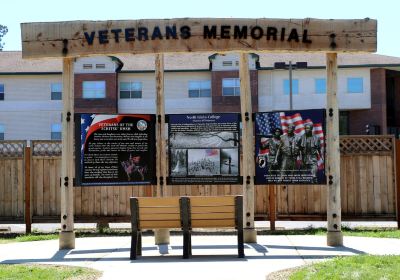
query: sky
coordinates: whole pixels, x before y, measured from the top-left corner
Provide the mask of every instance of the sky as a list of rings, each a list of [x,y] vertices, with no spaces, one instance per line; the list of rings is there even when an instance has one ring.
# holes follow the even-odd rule
[[[114,0],[110,1],[92,0],[67,0],[63,1],[55,0],[5,0],[1,6],[0,24],[8,27],[9,31],[3,39],[5,43],[3,50],[9,51],[21,50],[20,23],[27,22],[44,22],[78,20],[120,20],[182,18],[188,17],[195,18],[280,18],[284,19],[295,18],[299,19],[308,18],[333,19],[358,19],[369,18],[378,20],[378,54],[400,57],[400,33],[398,20],[400,7],[400,0],[382,0],[378,1],[362,0],[300,0],[247,0],[243,1],[233,0],[198,0],[194,1],[172,0],[155,1],[151,0]]]

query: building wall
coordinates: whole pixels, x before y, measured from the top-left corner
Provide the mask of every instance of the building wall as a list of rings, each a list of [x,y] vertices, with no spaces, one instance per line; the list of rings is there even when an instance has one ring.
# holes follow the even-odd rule
[[[371,95],[370,74],[368,68],[354,68],[350,69],[338,69],[338,105],[341,110],[346,110],[369,109],[371,105],[370,99]],[[284,95],[284,80],[288,80],[290,74],[285,70],[261,70],[259,73],[259,111],[266,111],[289,110],[289,95]],[[308,69],[304,70],[294,70],[291,78],[299,80],[299,93],[293,95],[293,110],[326,108],[326,94],[317,94],[315,87],[315,80],[319,78],[326,78],[326,69]],[[363,93],[347,93],[347,77],[363,77]]]
[[[14,75],[0,76],[0,83],[5,85],[5,100],[0,102],[0,124],[5,125],[5,140],[26,140],[51,139],[51,124],[61,124],[62,101],[56,100],[51,100],[51,83],[61,83],[61,75],[56,75]]]
[[[164,75],[165,111],[167,114],[178,113],[206,113],[211,112],[211,98],[188,98],[188,89],[189,81],[207,80],[211,80],[211,76],[210,72],[166,72]],[[156,113],[156,91],[155,74],[153,73],[134,74],[130,73],[120,73],[118,78],[119,82],[142,82],[142,99],[118,99],[119,113]]]
[[[75,110],[75,113],[88,113],[86,112],[95,113],[114,114],[118,112],[117,91],[118,93],[117,82],[117,73],[97,73],[93,74],[74,74],[74,90],[75,102],[74,106]],[[83,81],[106,81],[106,98],[96,99],[87,99],[83,98],[82,85]]]

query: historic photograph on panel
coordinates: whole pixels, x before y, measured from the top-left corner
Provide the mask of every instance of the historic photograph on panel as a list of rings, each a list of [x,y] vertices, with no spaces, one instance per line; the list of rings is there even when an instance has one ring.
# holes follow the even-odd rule
[[[256,113],[256,150],[256,184],[326,184],[325,167],[325,137],[326,133],[325,124],[325,109],[319,109],[317,110],[287,111],[279,112]]]
[[[150,184],[155,182],[155,115],[116,115],[94,114],[75,114],[75,143],[81,143],[76,146],[76,160],[77,186],[112,185],[127,185]]]
[[[168,115],[169,133],[169,184],[236,184],[240,182],[240,165],[239,167],[240,137],[239,126],[240,114],[217,113],[213,114],[190,114]]]

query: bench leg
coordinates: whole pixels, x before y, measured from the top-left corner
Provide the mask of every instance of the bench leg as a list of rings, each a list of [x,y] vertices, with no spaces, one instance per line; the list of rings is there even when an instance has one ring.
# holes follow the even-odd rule
[[[184,231],[183,234],[183,258],[186,259],[190,258],[191,254],[191,232],[189,231]]]
[[[142,232],[140,231],[139,230],[138,235],[137,251],[137,255],[139,256],[142,256]]]
[[[131,243],[130,258],[131,260],[135,260],[137,256],[138,244],[138,231],[136,230],[132,230],[131,237]]]
[[[238,256],[239,258],[243,258],[245,257],[244,250],[244,240],[243,229],[239,229],[238,232]]]

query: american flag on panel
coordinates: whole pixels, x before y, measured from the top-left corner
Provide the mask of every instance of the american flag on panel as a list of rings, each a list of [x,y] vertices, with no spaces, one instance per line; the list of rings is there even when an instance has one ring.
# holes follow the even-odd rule
[[[324,165],[324,161],[323,157],[324,151],[324,134],[321,123],[313,123],[311,119],[303,119],[300,113],[296,113],[292,115],[287,115],[283,112],[279,112],[275,113],[262,113],[256,115],[256,121],[261,135],[272,135],[275,128],[282,128],[283,134],[287,134],[289,125],[294,125],[295,129],[295,136],[302,136],[305,132],[305,128],[304,128],[306,124],[313,124],[313,134],[319,137],[321,145],[321,154],[318,158],[318,168],[323,169]]]
[[[207,156],[209,157],[218,155],[219,151],[218,149],[206,149],[206,156]]]

